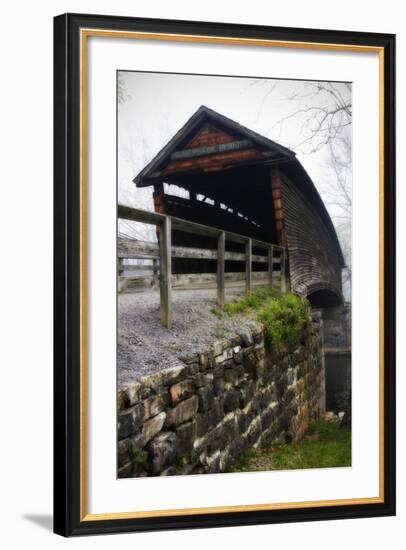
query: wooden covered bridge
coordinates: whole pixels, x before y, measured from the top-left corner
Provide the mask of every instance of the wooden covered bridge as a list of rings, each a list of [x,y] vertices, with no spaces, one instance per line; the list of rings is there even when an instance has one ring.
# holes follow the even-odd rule
[[[168,143],[133,180],[138,187],[153,186],[155,214],[119,206],[119,217],[153,224],[157,226],[159,245],[150,243],[150,256],[160,263],[161,302],[170,301],[171,278],[179,281],[187,275],[205,274],[207,280],[217,281],[219,303],[224,302],[224,281],[237,279],[240,273],[245,280],[248,293],[251,288],[251,281],[264,278],[271,282],[279,275],[282,289],[288,288],[309,299],[314,307],[336,306],[342,303],[341,273],[344,263],[342,252],[330,217],[311,179],[293,152],[205,106],[201,106]],[[123,258],[146,257],[139,245],[119,240],[120,271],[124,271]],[[170,318],[161,315],[164,324],[170,325]]]

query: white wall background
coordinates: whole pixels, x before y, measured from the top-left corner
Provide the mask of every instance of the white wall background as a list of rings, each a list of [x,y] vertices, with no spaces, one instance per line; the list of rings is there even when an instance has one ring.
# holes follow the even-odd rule
[[[72,547],[113,548],[117,545],[146,545],[150,548],[220,548],[226,545],[240,550],[256,544],[265,547],[328,549],[355,548],[359,545],[373,549],[392,546],[399,548],[404,537],[406,515],[405,472],[398,469],[398,517],[389,518],[221,529],[85,538],[67,541],[51,533],[52,492],[52,16],[66,11],[75,12],[260,24],[398,33],[398,151],[402,151],[406,144],[404,131],[406,86],[406,37],[400,3],[395,0],[358,2],[347,0],[327,5],[325,0],[292,0],[284,4],[263,2],[259,0],[224,2],[207,0],[203,2],[153,0],[149,2],[124,0],[72,1],[44,0],[39,3],[16,1],[5,4],[2,11],[2,30],[0,34],[2,58],[0,116],[1,131],[0,222],[1,226],[0,317],[0,399],[2,431],[0,461],[0,534],[2,546],[9,549],[26,547],[57,548],[68,544]],[[406,418],[405,401],[402,396],[406,383],[404,350],[399,348],[398,363],[398,432],[398,464],[406,463],[406,447],[403,435]],[[400,244],[398,248],[399,282],[405,275],[405,247]],[[398,184],[398,212],[406,207],[405,187]],[[398,216],[398,242],[406,230],[405,216]],[[398,311],[406,309],[405,293],[398,289]],[[398,183],[406,179],[405,167],[399,162]],[[404,319],[399,316],[399,340],[405,329]]]

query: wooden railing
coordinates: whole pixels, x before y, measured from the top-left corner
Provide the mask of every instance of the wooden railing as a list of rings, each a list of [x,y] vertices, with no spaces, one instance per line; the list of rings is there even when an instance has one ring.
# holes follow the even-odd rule
[[[125,271],[152,271],[155,278],[159,272],[160,300],[160,317],[163,325],[170,329],[172,321],[172,302],[171,298],[173,277],[184,277],[172,275],[172,257],[183,258],[217,260],[217,271],[215,278],[217,289],[217,303],[220,308],[224,308],[225,296],[225,281],[231,279],[230,275],[242,275],[237,273],[225,273],[225,260],[245,262],[245,291],[248,296],[251,292],[253,281],[257,273],[266,274],[267,284],[274,286],[275,265],[280,264],[280,290],[286,293],[286,255],[283,247],[220,229],[157,213],[118,205],[118,218],[159,226],[160,230],[159,244],[128,239],[118,238],[119,276]],[[217,249],[206,249],[178,246],[173,246],[171,237],[173,229],[184,232],[211,237],[217,239]],[[243,244],[246,248],[244,253],[234,252],[226,250],[226,241]],[[152,259],[152,265],[124,265],[124,259]],[[263,263],[267,266],[267,270],[262,272],[253,272],[252,263]],[[263,250],[265,254],[253,254],[253,248]]]

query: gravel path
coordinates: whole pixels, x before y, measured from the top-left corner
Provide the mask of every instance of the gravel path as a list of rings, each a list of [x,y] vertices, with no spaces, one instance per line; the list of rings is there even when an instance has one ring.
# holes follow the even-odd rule
[[[120,294],[118,298],[118,347],[117,351],[118,369],[118,386],[120,387],[145,375],[179,364],[179,357],[193,352],[198,353],[206,350],[215,340],[234,336],[246,327],[252,325],[253,321],[244,316],[230,316],[225,315],[220,318],[211,312],[216,307],[214,289],[201,289],[197,290],[174,290],[172,295],[173,309],[173,322],[172,329],[168,330],[161,325],[159,311],[159,290],[149,290]],[[226,301],[242,295],[242,288],[227,289]]]

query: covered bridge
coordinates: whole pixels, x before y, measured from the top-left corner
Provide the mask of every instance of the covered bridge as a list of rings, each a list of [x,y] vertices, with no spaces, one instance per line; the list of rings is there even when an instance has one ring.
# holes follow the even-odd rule
[[[314,307],[336,306],[342,303],[341,273],[344,263],[342,252],[330,217],[311,179],[292,151],[220,114],[205,106],[201,106],[165,146],[135,178],[134,182],[138,187],[153,186],[154,207],[156,212],[214,227],[285,247],[287,254],[287,277],[291,290],[308,298]],[[207,244],[208,237],[191,235],[173,231],[174,245],[201,246]],[[197,260],[175,260],[173,264],[173,273],[193,273]],[[215,262],[208,261],[207,271],[215,271]],[[232,261],[228,269],[233,270]]]

